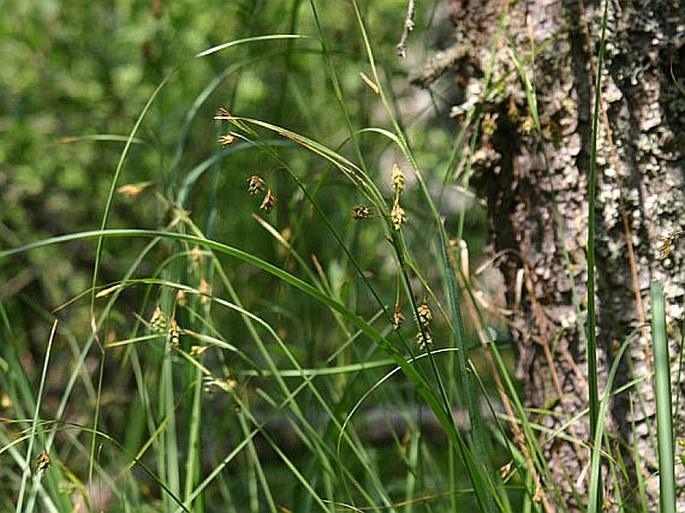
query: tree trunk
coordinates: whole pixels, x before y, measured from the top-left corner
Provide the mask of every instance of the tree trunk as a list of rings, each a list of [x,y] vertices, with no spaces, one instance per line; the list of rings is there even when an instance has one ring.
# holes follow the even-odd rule
[[[517,371],[527,405],[550,412],[534,419],[552,430],[560,428],[577,443],[558,437],[544,445],[553,480],[564,492],[550,499],[556,511],[583,509],[589,482],[589,416],[570,421],[588,406],[587,360],[584,331],[587,303],[588,176],[597,57],[604,6],[577,1],[531,0],[511,3],[489,0],[452,0],[452,18],[455,26],[457,87],[462,87],[464,106],[479,105],[483,120],[477,150],[470,157],[474,172],[471,183],[487,202],[493,252],[504,252],[499,265],[508,285],[507,300],[519,356]],[[665,284],[673,356],[679,351],[678,323],[682,317],[685,294],[684,258],[678,232],[685,230],[685,202],[683,170],[685,109],[685,11],[676,0],[657,0],[649,2],[609,2],[606,52],[602,72],[602,97],[598,138],[596,232],[596,300],[599,313],[597,329],[600,393],[617,349],[629,333],[649,319],[649,282],[657,279]],[[637,471],[646,479],[649,501],[657,500],[658,485],[652,380],[646,379],[616,397],[604,422],[612,436],[611,455],[627,463],[631,482],[605,483],[606,503],[618,501],[615,485],[620,487],[623,502],[638,504]],[[614,389],[652,373],[648,328],[632,338]],[[533,87],[540,123],[538,131],[513,54],[517,56]],[[494,42],[498,36],[491,83],[502,80],[504,87],[483,98]],[[685,416],[676,410],[676,438],[682,436]],[[678,484],[685,482],[685,472],[680,464],[676,468]],[[637,467],[631,456],[636,445],[641,459]],[[685,496],[680,495],[679,511],[685,511]],[[534,61],[530,60],[533,42],[536,49]],[[467,111],[457,106],[455,114]]]

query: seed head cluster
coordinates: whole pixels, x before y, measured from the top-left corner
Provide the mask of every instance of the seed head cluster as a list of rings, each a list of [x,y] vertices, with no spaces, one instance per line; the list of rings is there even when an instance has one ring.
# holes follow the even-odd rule
[[[248,187],[248,193],[251,195],[255,195],[264,192],[264,196],[259,209],[269,212],[276,204],[277,200],[270,187],[267,187],[265,180],[259,175],[256,174],[249,177],[247,181]]]
[[[393,315],[393,330],[397,331],[400,328],[404,321],[404,316],[402,312],[399,304],[395,304]]]
[[[247,180],[248,184],[248,191],[250,195],[255,195],[264,190],[265,181],[258,175],[253,175]]]
[[[396,199],[393,205],[391,212],[391,218],[393,226],[395,230],[400,230],[403,224],[405,224],[407,220],[407,216],[404,210],[400,205],[398,199]]]
[[[673,232],[666,235],[659,236],[660,243],[658,247],[659,257],[663,259],[670,255],[673,251],[673,247],[678,240],[685,235],[685,231],[677,230]]]
[[[230,133],[228,134],[222,135],[218,138],[218,142],[222,147],[226,147],[232,144],[236,141],[237,137],[234,133]]]
[[[277,201],[271,190],[272,189],[268,189],[259,208],[268,212],[273,208]]]
[[[391,173],[391,177],[394,189],[399,193],[403,192],[405,185],[405,177],[402,171],[399,166],[395,163],[393,166]]]
[[[399,166],[395,163],[392,168],[391,173],[391,179],[394,190],[394,197],[393,206],[390,215],[393,227],[396,230],[400,230],[407,221],[407,216],[404,209],[400,206],[400,196],[404,190],[405,186],[405,179],[404,174]]]
[[[158,306],[157,306],[149,322],[150,329],[153,333],[166,336],[168,342],[173,346],[178,347],[180,343],[181,328],[174,317],[170,317]]]
[[[155,333],[164,333],[167,328],[167,317],[165,312],[158,306],[157,306],[149,322],[151,330]]]
[[[433,319],[432,311],[425,300],[422,304],[417,307],[416,314],[416,319],[419,330],[416,336],[417,344],[420,350],[425,350],[427,347],[432,345],[433,341],[431,333],[430,324]]]
[[[365,220],[371,218],[371,212],[369,207],[365,205],[358,205],[353,209],[352,218],[355,220]]]

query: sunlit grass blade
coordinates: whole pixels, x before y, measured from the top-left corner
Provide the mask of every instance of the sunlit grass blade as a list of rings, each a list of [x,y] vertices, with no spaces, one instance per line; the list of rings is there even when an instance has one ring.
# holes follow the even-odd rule
[[[261,41],[283,40],[292,39],[306,39],[308,36],[296,34],[266,34],[268,35],[256,36],[235,40],[220,44],[205,50],[196,55],[197,58],[204,57],[218,52],[222,50],[243,44]]]

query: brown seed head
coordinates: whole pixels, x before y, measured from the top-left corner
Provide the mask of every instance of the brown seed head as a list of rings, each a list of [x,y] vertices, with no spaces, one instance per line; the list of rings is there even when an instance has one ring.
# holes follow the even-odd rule
[[[116,189],[117,192],[131,198],[138,196],[142,192],[149,187],[153,185],[153,182],[139,182],[141,183],[127,184],[121,186]]]
[[[209,346],[192,345],[190,352],[191,355],[196,356],[202,355],[209,347]]]
[[[264,210],[268,212],[273,208],[276,203],[276,197],[272,193],[271,189],[268,189],[260,206],[260,209]]]
[[[404,208],[400,207],[399,202],[395,200],[393,207],[391,211],[391,219],[395,230],[399,230],[402,226],[407,221],[407,217]]]
[[[237,138],[236,137],[233,133],[230,133],[225,135],[221,135],[218,139],[219,144],[223,147],[229,146],[235,142]]]
[[[370,207],[363,205],[359,205],[354,207],[352,217],[355,220],[362,220],[369,219],[371,216]]]
[[[426,327],[423,332],[417,333],[416,338],[417,344],[420,350],[425,350],[428,346],[432,346],[433,340],[429,329]]]
[[[426,303],[424,303],[417,307],[418,320],[421,325],[426,326],[433,320],[432,313],[429,307]]]
[[[36,460],[36,464],[38,471],[45,471],[50,467],[51,463],[51,459],[47,451],[48,450],[43,450],[38,456]]]
[[[177,322],[174,318],[171,318],[169,322],[168,337],[169,344],[173,346],[180,346],[180,328]]]
[[[201,296],[201,304],[205,304],[210,301],[211,297],[211,287],[209,283],[205,279],[201,279],[200,283],[198,287],[198,291]]]
[[[394,308],[393,317],[393,328],[394,330],[398,330],[401,326],[402,325],[404,320],[404,316],[400,308],[400,304],[396,304]]]
[[[252,195],[254,195],[261,191],[263,191],[265,182],[260,176],[255,174],[253,175],[247,180],[248,184],[248,192]]]
[[[167,326],[167,317],[164,311],[158,306],[157,306],[150,320],[150,326],[152,331],[156,333],[162,333],[166,330]]]
[[[404,190],[405,186],[405,178],[404,174],[399,166],[395,163],[392,169],[391,176],[392,182],[396,192],[400,193]]]

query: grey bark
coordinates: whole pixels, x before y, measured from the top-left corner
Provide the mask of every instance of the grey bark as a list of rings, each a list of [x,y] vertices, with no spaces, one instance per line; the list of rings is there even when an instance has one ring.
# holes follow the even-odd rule
[[[588,174],[596,59],[603,6],[579,1],[530,0],[508,4],[492,0],[452,0],[452,18],[455,27],[456,63],[464,103],[453,110],[457,115],[478,104],[489,128],[480,138],[478,151],[470,156],[474,172],[472,184],[487,201],[493,252],[505,252],[498,264],[508,286],[507,305],[519,354],[517,374],[522,382],[526,405],[551,411],[535,421],[556,430],[587,407],[587,376],[584,329],[587,287],[587,258]],[[640,2],[610,2],[607,48],[602,74],[603,115],[600,122],[597,194],[597,288],[600,391],[618,345],[649,317],[649,282],[656,279],[665,283],[673,355],[679,354],[679,330],[685,297],[684,246],[675,234],[685,229],[685,201],[683,172],[685,109],[685,11],[677,0]],[[652,383],[649,378],[614,399],[606,422],[613,441],[611,451],[629,464],[630,482],[619,482],[624,499],[637,505],[636,472],[646,477],[650,501],[657,500],[656,450]],[[587,415],[564,430],[577,444],[557,438],[544,446],[553,478],[564,492],[548,499],[556,511],[582,509],[589,476],[588,424]],[[542,132],[532,129],[526,97],[505,36],[496,47],[492,81],[503,80],[504,87],[488,97],[483,96],[495,36],[502,20],[521,58],[529,57],[532,40],[538,48],[535,61],[523,64],[535,87]],[[616,388],[651,373],[649,332],[644,330],[632,340]],[[684,435],[685,415],[676,411],[676,440]],[[679,461],[676,468],[678,484],[685,485],[685,472]],[[635,443],[642,459],[637,467],[630,456]],[[608,505],[618,498],[610,487],[604,492]],[[672,251],[664,257],[664,240],[671,243]],[[679,510],[685,511],[685,497],[681,490]]]

